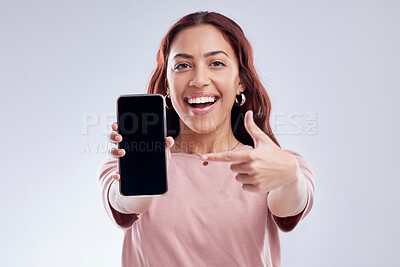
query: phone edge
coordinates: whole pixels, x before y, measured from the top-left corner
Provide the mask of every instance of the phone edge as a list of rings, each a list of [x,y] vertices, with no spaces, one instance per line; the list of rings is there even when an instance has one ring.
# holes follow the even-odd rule
[[[129,94],[119,95],[116,100],[117,125],[118,124],[119,126],[119,117],[118,102],[121,97],[138,96],[150,96],[150,95],[154,96],[154,95],[158,96],[162,98],[163,106],[163,120],[164,150],[165,152],[165,140],[167,136],[167,128],[166,113],[166,109],[165,96],[159,93],[151,94],[145,93],[143,94]],[[150,197],[163,196],[167,193],[169,188],[168,185],[168,172],[167,157],[167,153],[164,152],[165,161],[166,179],[166,189],[165,193],[161,194],[153,195],[123,195],[121,191],[121,183],[120,179],[118,182],[119,184],[119,188],[118,192],[120,196],[125,198],[134,197]],[[120,157],[118,157],[118,169],[119,173],[121,173],[120,164]],[[120,146],[118,142],[118,149],[120,149]]]

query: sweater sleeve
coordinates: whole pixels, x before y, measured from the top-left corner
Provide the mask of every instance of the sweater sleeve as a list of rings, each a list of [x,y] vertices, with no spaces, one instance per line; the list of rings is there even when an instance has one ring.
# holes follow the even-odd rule
[[[129,229],[138,218],[139,214],[124,214],[119,212],[112,207],[109,200],[109,190],[113,182],[118,182],[113,179],[113,175],[117,172],[117,165],[118,159],[110,157],[102,162],[98,169],[97,173],[98,185],[100,189],[102,202],[108,216],[117,227],[123,230]]]
[[[305,207],[303,211],[296,215],[288,217],[283,218],[275,216],[271,212],[271,216],[272,216],[275,223],[281,231],[285,232],[289,232],[293,230],[301,220],[307,216],[311,210],[314,202],[315,177],[314,172],[312,168],[308,162],[299,154],[293,151],[289,150],[285,150],[295,156],[299,163],[300,168],[307,181],[307,202]]]

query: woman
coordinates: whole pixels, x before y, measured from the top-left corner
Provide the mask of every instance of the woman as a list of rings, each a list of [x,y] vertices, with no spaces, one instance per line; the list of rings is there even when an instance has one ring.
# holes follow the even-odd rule
[[[251,47],[239,26],[227,17],[213,12],[197,12],[184,17],[173,25],[164,38],[157,55],[157,66],[150,80],[148,92],[166,95],[168,130],[169,137],[165,141],[168,155],[168,193],[159,197],[123,197],[119,195],[117,165],[117,158],[124,155],[124,149],[112,149],[113,157],[105,161],[98,170],[99,183],[102,190],[103,203],[110,218],[124,233],[122,266],[280,266],[280,246],[278,229],[289,232],[310,212],[313,203],[314,175],[311,166],[296,152],[281,149],[270,128],[269,119],[271,107],[269,98],[255,71]],[[115,122],[112,127],[115,132],[110,135],[110,140],[115,144],[123,140],[117,132],[118,126]]]

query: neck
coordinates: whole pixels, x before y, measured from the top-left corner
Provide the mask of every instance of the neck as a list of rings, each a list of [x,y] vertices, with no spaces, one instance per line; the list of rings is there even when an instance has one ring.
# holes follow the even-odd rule
[[[217,130],[213,132],[207,133],[198,133],[193,131],[187,127],[174,139],[175,143],[171,150],[172,153],[179,153],[177,152],[185,153],[202,155],[202,154],[219,152],[231,150],[243,146],[235,137],[233,133],[229,122],[229,128],[224,131],[222,130]],[[181,127],[185,127],[182,122]]]

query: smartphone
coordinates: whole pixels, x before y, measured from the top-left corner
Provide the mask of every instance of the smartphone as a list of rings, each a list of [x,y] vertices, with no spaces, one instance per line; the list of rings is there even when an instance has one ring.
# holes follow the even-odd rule
[[[161,94],[132,94],[119,96],[117,100],[117,111],[118,133],[122,136],[122,140],[118,145],[118,149],[125,149],[126,154],[118,159],[120,179],[120,194],[124,196],[158,196],[163,195],[168,191],[167,178],[167,157],[165,148],[166,128],[166,122],[165,99]]]

